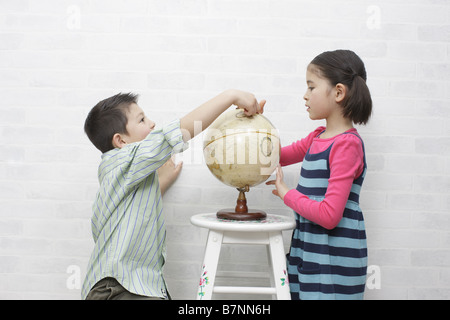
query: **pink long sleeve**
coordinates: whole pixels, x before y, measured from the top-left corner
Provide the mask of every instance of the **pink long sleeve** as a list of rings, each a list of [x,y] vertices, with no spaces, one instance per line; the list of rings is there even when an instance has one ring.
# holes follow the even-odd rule
[[[302,162],[307,152],[313,141],[321,132],[325,130],[325,127],[320,127],[313,131],[305,138],[293,143],[290,145],[282,148],[280,158],[280,165],[285,166],[297,163]]]
[[[309,220],[327,229],[332,229],[336,227],[342,218],[344,209],[348,199],[353,182],[361,174],[364,167],[364,155],[361,140],[352,134],[345,134],[337,137],[330,152],[330,177],[328,181],[328,186],[324,201],[318,201],[312,200],[295,189],[291,190],[284,196],[284,203],[300,215]],[[293,153],[295,151],[286,149],[286,164],[291,158],[289,152]],[[321,139],[316,139],[319,144]]]

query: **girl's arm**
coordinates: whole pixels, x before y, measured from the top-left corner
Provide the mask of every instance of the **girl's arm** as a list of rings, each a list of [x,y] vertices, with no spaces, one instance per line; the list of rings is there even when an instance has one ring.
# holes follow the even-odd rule
[[[364,165],[362,147],[359,140],[357,141],[349,137],[340,141],[336,141],[330,153],[330,176],[327,191],[324,200],[320,201],[311,200],[305,195],[294,189],[290,190],[284,182],[281,167],[277,171],[277,177],[274,183],[268,183],[277,185],[273,193],[281,198],[287,206],[291,208],[301,216],[327,229],[332,229],[336,227],[342,218],[344,209],[348,199],[353,182],[362,172]]]
[[[326,127],[319,127],[314,131],[310,133],[307,137],[291,144],[291,145],[281,148],[280,161],[280,165],[283,166],[291,165],[297,163],[302,162],[308,150],[312,143],[314,138],[318,136],[320,132],[322,132]]]

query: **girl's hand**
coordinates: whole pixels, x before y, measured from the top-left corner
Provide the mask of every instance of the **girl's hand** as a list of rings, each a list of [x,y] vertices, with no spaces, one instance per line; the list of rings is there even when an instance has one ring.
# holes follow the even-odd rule
[[[290,190],[283,180],[284,179],[284,175],[280,165],[278,165],[276,172],[276,180],[273,180],[266,182],[266,185],[275,185],[276,189],[272,191],[273,194],[279,197],[284,201],[284,198],[287,192]]]

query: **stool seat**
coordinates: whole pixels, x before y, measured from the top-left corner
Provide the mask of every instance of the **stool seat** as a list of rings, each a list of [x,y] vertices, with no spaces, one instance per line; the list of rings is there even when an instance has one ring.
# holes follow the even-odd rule
[[[251,232],[277,231],[290,230],[295,227],[295,220],[290,217],[275,215],[268,215],[266,219],[253,221],[244,221],[220,219],[216,217],[216,213],[200,214],[191,217],[191,223],[196,226],[214,230],[230,231]]]
[[[242,221],[221,219],[217,218],[216,213],[209,213],[196,215],[191,217],[191,223],[196,226],[209,229],[208,238],[205,250],[203,267],[198,290],[197,299],[211,299],[213,293],[236,293],[269,294],[276,295],[277,299],[282,299],[286,300],[290,299],[290,293],[287,276],[285,256],[282,234],[282,230],[292,230],[295,226],[295,220],[290,217],[275,215],[267,215],[267,219],[256,221]],[[222,244],[253,244],[266,245],[270,270],[271,287],[252,287],[214,286]],[[234,276],[239,277],[239,273],[229,272]]]

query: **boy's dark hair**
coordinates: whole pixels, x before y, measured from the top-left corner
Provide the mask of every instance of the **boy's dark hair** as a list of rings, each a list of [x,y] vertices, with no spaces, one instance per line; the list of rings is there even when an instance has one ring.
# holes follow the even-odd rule
[[[130,93],[124,94],[120,93],[116,95],[101,101],[90,111],[86,119],[84,127],[85,132],[92,143],[103,153],[114,149],[112,142],[112,138],[116,133],[127,134],[126,127],[128,120],[126,113],[132,103],[137,103],[138,95]]]
[[[363,61],[353,51],[347,50],[338,50],[325,52],[319,55],[311,61],[310,66],[319,70],[319,76],[327,79],[334,86],[340,83],[348,87],[347,96],[342,104],[344,117],[351,119],[356,124],[366,124],[371,116],[372,110],[372,101],[370,92],[366,83],[367,79],[367,75]]]

